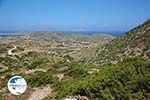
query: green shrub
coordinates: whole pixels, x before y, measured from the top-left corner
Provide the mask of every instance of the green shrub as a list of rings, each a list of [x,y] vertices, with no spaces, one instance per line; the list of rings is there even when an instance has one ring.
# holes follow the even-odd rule
[[[42,85],[51,84],[56,82],[57,80],[57,78],[52,76],[50,73],[42,72],[38,71],[32,74],[29,74],[26,78],[28,85],[32,87],[38,87]]]
[[[86,70],[82,68],[74,68],[70,70],[65,74],[74,78],[79,78],[87,76],[88,74]]]
[[[66,80],[58,84],[55,88],[55,90],[58,94],[56,98],[59,99],[66,96],[67,95],[83,95],[93,100],[130,100],[143,98],[149,98],[150,96],[150,72],[149,74],[150,68],[150,62],[147,62],[143,60],[137,59],[131,59],[124,62],[108,67],[102,67],[99,72],[91,75],[85,76],[87,77],[74,78],[70,80]],[[72,74],[76,76],[75,72],[76,70],[70,73]]]
[[[2,53],[7,52],[7,48],[3,47],[0,47],[0,53]]]

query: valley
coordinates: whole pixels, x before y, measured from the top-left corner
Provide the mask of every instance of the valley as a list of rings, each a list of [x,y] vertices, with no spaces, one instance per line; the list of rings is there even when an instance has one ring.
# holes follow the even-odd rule
[[[66,98],[73,98],[76,100],[150,100],[150,73],[149,75],[150,67],[150,22],[148,19],[147,21],[133,29],[121,36],[117,37],[109,35],[99,34],[90,35],[76,34],[67,34],[59,32],[37,32],[29,33],[24,35],[16,36],[12,36],[0,38],[0,99],[4,100],[7,98],[12,98],[8,100],[63,100]],[[23,95],[19,96],[15,96],[9,93],[7,86],[7,82],[9,78],[14,75],[18,75],[22,76],[26,79],[28,86],[26,91]]]

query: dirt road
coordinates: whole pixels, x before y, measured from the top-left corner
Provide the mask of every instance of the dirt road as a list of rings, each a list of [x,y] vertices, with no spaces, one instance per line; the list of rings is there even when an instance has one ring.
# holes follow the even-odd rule
[[[48,85],[40,89],[35,90],[28,99],[25,100],[41,100],[45,97],[51,94],[52,90],[50,86]]]

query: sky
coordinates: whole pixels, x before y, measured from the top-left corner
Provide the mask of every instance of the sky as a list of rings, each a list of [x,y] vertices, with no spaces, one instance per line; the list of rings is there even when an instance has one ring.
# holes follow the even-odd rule
[[[140,24],[146,20],[150,18],[150,0],[0,0],[0,31],[106,31],[104,32],[111,31],[126,31]]]

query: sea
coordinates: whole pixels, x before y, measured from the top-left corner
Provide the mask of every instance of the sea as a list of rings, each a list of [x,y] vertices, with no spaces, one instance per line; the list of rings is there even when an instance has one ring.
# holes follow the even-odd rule
[[[125,32],[123,31],[113,31],[109,32],[105,31],[47,31],[50,32],[61,32],[67,34],[80,34],[87,35],[100,34],[105,34],[103,35],[107,34],[105,35],[119,36],[123,35]],[[11,31],[5,31],[7,32],[3,31],[0,31],[0,37],[16,36],[18,36],[23,35],[27,33],[33,33],[31,32],[25,32]]]

